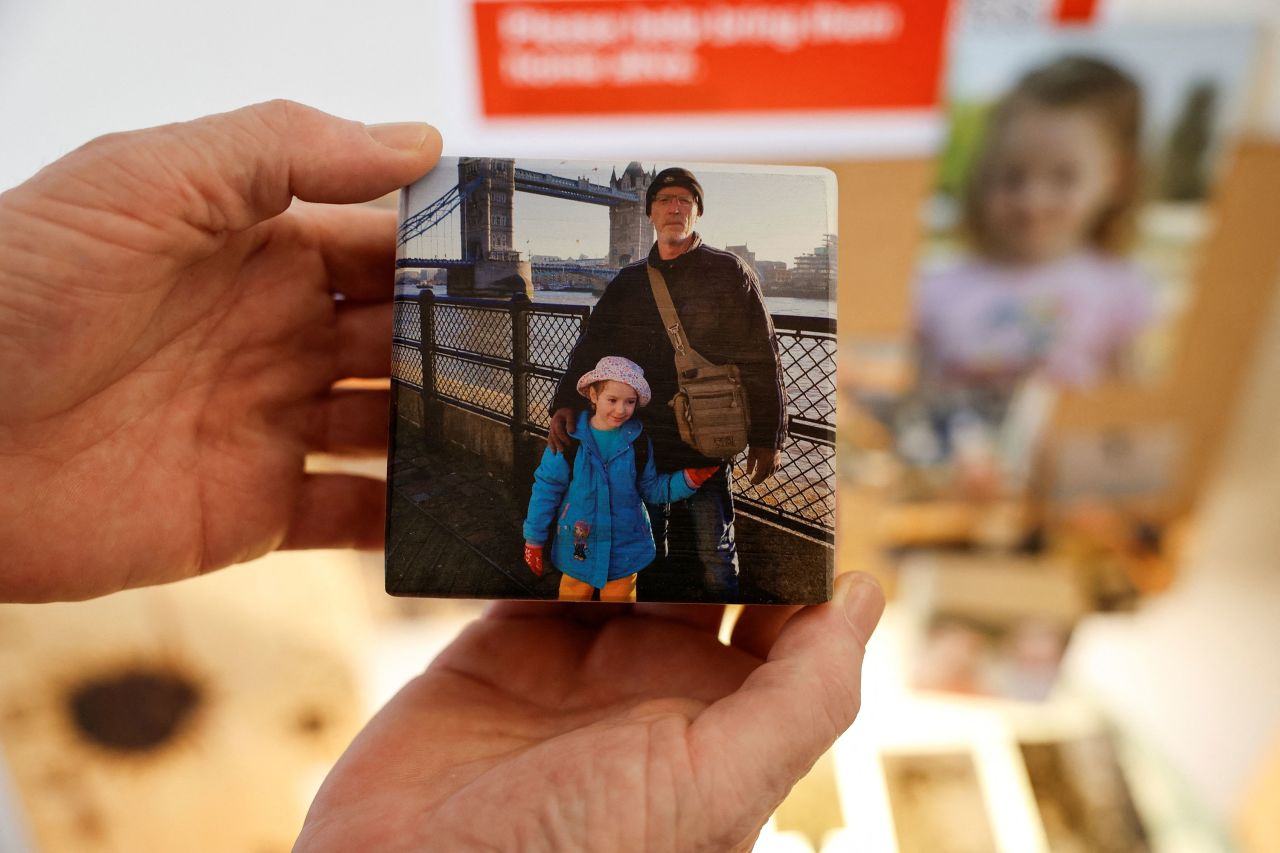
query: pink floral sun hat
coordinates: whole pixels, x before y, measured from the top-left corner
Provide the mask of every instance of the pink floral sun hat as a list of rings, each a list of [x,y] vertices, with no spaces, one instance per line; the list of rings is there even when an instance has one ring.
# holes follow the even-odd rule
[[[577,383],[577,390],[584,397],[588,396],[588,388],[594,383],[605,380],[614,380],[629,385],[638,393],[638,406],[646,406],[651,400],[651,391],[640,366],[621,356],[607,356],[600,359],[595,368],[582,376]]]

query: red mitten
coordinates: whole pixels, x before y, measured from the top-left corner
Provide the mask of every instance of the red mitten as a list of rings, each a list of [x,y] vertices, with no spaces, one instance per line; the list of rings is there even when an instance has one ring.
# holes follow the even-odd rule
[[[536,576],[541,577],[544,571],[543,552],[543,546],[526,543],[524,547],[524,558],[526,563]]]
[[[719,470],[721,466],[713,466],[704,468],[690,468],[684,469],[684,474],[687,482],[691,488],[697,489]]]

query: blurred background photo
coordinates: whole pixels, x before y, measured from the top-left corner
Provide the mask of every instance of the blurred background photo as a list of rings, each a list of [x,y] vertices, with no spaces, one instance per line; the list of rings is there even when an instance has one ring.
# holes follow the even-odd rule
[[[1171,584],[1200,484],[1191,482],[1188,454],[1213,452],[1194,441],[1195,391],[1178,365],[1198,286],[1214,289],[1199,300],[1229,299],[1231,281],[1208,285],[1197,279],[1217,193],[1240,133],[1259,40],[1258,30],[1241,26],[1007,29],[988,26],[963,27],[953,37],[946,89],[947,137],[922,214],[923,228],[911,290],[908,332],[894,342],[854,338],[847,354],[857,380],[847,385],[854,415],[867,431],[846,457],[850,477],[892,483],[890,547],[922,624],[916,683],[925,687],[1026,699],[1045,699],[1050,693],[1074,623],[1087,611],[1133,609],[1139,596],[1159,592]],[[1118,412],[1117,399],[1139,412]]]
[[[926,230],[913,297],[914,329],[910,390],[866,395],[867,405],[894,429],[898,454],[917,477],[911,487],[924,494],[953,492],[977,496],[1025,490],[1034,474],[1043,474],[1039,487],[1079,497],[1113,495],[1153,497],[1176,486],[1165,476],[1179,465],[1178,423],[1150,423],[1137,438],[1118,427],[1074,435],[1049,458],[1037,457],[1060,395],[1085,396],[1102,385],[1142,393],[1174,382],[1173,363],[1191,299],[1199,248],[1210,225],[1208,200],[1235,138],[1244,105],[1243,84],[1251,78],[1257,33],[1245,27],[1011,33],[978,28],[965,31],[954,42],[948,87],[949,136],[938,166],[937,187],[924,212]]]
[[[921,253],[922,275],[954,265],[960,257],[975,254],[1046,261],[1088,248],[1133,261],[1136,294],[1126,292],[1126,282],[1107,281],[1111,289],[1122,291],[1109,315],[1116,329],[1107,341],[1111,364],[1067,366],[1059,355],[1050,373],[1061,384],[1089,387],[1111,378],[1154,384],[1167,378],[1177,329],[1189,303],[1198,248],[1211,225],[1209,202],[1240,130],[1259,47],[1260,32],[1242,25],[1175,27],[1154,25],[1024,32],[975,28],[960,32],[953,43],[946,86],[948,138],[938,166],[937,189],[926,210],[927,242]],[[1054,233],[1015,235],[1017,224],[999,219],[1000,212],[975,208],[1002,203],[991,197],[992,185],[1003,181],[1007,192],[1032,164],[1021,162],[1014,146],[1074,132],[1082,134],[1067,147],[1078,152],[1075,158],[1058,157],[1045,164],[1049,176],[1028,175],[1028,185],[1057,178],[1068,192],[1088,179],[1089,155],[1116,159],[1112,184],[1081,208],[1078,242]],[[1092,130],[1101,136],[1102,151],[1085,151]],[[1069,113],[1081,112],[1088,129],[1071,127]],[[1006,231],[1004,245],[992,231]],[[1064,214],[1063,229],[1075,223]]]

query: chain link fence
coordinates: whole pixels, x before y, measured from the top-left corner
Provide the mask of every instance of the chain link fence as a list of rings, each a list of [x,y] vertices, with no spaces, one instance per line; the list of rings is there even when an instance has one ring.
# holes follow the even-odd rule
[[[422,306],[413,298],[396,300],[392,374],[395,381],[484,416],[545,436],[549,425],[548,408],[575,344],[589,320],[590,307],[536,303],[518,296],[509,301],[460,297],[439,297],[427,292]],[[756,487],[746,477],[742,456],[736,461],[733,472],[735,500],[744,511],[811,538],[833,542],[835,518],[835,409],[836,337],[833,319],[777,315],[773,317],[786,383],[790,437],[777,473]],[[429,328],[425,346],[422,331],[424,317]]]

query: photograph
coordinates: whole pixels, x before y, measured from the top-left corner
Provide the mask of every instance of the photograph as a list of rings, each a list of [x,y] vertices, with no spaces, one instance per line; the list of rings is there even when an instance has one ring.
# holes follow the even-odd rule
[[[1095,734],[1068,740],[1026,741],[1018,745],[1035,798],[1049,849],[1055,853],[1094,851],[1098,853],[1143,853],[1151,848],[1118,759],[1112,739],[1108,734]]]
[[[902,853],[979,853],[997,849],[985,798],[972,754],[967,751],[918,753],[884,753],[880,758],[883,767],[898,850]]]
[[[1280,0],[400,0],[371,4],[0,1],[0,282],[0,853],[431,851],[685,853],[1280,853],[1280,16]]]
[[[841,343],[841,404],[850,429],[841,435],[841,489],[880,496],[886,508],[879,549],[895,567],[911,552],[973,552],[1070,567],[1091,611],[1124,610],[1172,585],[1202,489],[1206,461],[1221,441],[1197,409],[1195,365],[1225,357],[1231,342],[1221,337],[1192,352],[1206,331],[1196,324],[1232,298],[1233,279],[1201,263],[1220,211],[1218,197],[1239,146],[1247,86],[1258,50],[1257,29],[1220,23],[1203,27],[1136,25],[1090,28],[970,28],[957,31],[945,86],[946,136],[923,196],[913,268],[895,292],[894,310]],[[936,639],[948,648],[986,647],[973,633],[941,625]]]
[[[402,191],[399,205],[386,570],[387,592],[402,596],[799,604],[826,601],[831,593],[835,536],[836,189],[834,175],[820,168],[659,162],[566,161],[446,157],[426,177]]]
[[[1135,394],[1167,382],[1190,297],[1198,247],[1213,225],[1207,204],[1241,116],[1240,82],[1248,78],[1257,36],[1252,28],[1219,26],[1205,30],[1182,28],[1006,31],[978,29],[959,37],[947,85],[949,130],[933,189],[922,215],[924,225],[912,301],[912,341],[903,385],[887,396],[869,389],[863,400],[892,430],[894,451],[909,474],[904,480],[904,498],[956,497],[977,500],[1021,495],[1032,488],[1052,424],[1066,397],[1088,397],[1103,390]],[[1074,431],[1076,440],[1103,441],[1103,428],[1089,425]],[[1162,461],[1176,468],[1173,447]],[[1159,426],[1177,432],[1176,422]]]
[[[903,612],[910,687],[916,690],[960,694],[1026,702],[1042,702],[1051,699],[1073,629],[1086,611],[1089,599],[1072,564],[1019,555],[948,553],[916,553],[905,559],[900,569],[898,595]]]
[[[922,371],[931,383],[1007,396],[1026,376],[1041,375],[1057,388],[1091,390],[1112,380],[1150,386],[1165,379],[1182,316],[1189,304],[1198,249],[1213,225],[1209,204],[1239,131],[1259,37],[1255,28],[1217,24],[1203,27],[1121,26],[1095,29],[975,30],[958,37],[946,87],[949,131],[927,207],[914,297]]]

